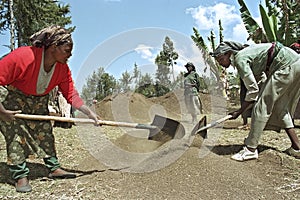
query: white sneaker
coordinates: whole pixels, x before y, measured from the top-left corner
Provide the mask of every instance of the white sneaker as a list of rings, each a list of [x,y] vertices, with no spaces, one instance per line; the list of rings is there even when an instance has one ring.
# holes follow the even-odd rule
[[[257,159],[258,157],[258,152],[256,148],[255,152],[253,152],[247,149],[247,147],[243,147],[243,148],[239,153],[235,154],[230,158],[237,161],[244,161],[253,159]]]

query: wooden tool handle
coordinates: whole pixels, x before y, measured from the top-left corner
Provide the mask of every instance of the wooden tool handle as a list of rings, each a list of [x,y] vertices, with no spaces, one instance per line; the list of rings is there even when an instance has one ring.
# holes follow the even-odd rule
[[[79,118],[71,118],[55,116],[40,115],[20,114],[15,114],[16,119],[17,118],[31,120],[49,120],[65,122],[78,123],[88,123],[93,124],[96,122],[95,121],[91,119]],[[142,129],[157,129],[157,127],[155,126],[144,124],[134,123],[122,122],[108,121],[102,120],[98,120],[98,124],[100,125],[104,125],[122,127],[128,127]]]
[[[228,115],[224,117],[213,122],[209,124],[206,124],[208,125],[197,130],[197,134],[198,133],[209,128],[216,126],[216,125],[221,123],[231,118],[232,116],[233,115]]]

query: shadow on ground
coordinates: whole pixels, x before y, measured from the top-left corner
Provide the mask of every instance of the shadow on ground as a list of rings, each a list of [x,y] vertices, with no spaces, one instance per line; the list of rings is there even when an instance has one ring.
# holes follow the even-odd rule
[[[211,151],[216,154],[221,155],[231,155],[239,152],[243,147],[243,145],[219,145],[211,147]],[[258,146],[258,152],[263,152],[263,151],[271,149],[272,150],[278,151],[278,150],[272,147],[267,146],[263,145],[259,145],[261,146]]]
[[[35,180],[38,179],[43,180],[47,180],[47,179],[49,172],[48,168],[44,165],[39,163],[33,163],[27,162],[27,165],[30,171],[28,178],[31,180]],[[15,183],[15,181],[11,178],[8,166],[7,165],[5,162],[0,162],[0,183],[6,183],[12,185],[16,184]],[[93,170],[85,171],[62,168],[63,169],[69,172],[78,174],[77,175],[77,177],[88,175],[98,172],[102,172],[106,170]]]

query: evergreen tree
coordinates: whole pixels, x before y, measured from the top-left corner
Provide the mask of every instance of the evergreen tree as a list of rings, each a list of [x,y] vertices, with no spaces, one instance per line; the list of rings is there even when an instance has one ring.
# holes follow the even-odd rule
[[[135,79],[136,88],[139,84],[139,83],[141,76],[141,71],[139,69],[137,64],[135,62],[134,67],[133,74],[132,78]]]
[[[147,97],[150,98],[150,97],[154,97],[156,94],[154,84],[153,86],[153,81],[150,74],[149,73],[145,73],[147,74],[141,76],[138,86],[136,90],[136,92],[142,94]]]
[[[127,70],[123,73],[122,72],[122,76],[119,80],[121,85],[121,89],[122,88],[124,92],[130,91],[130,85],[132,82],[133,77],[130,74]]]
[[[109,73],[103,73],[101,76],[99,81],[98,81],[96,93],[96,98],[97,100],[101,100],[108,96],[112,94],[114,89],[116,85],[116,81],[114,77],[113,76],[108,74]]]
[[[141,76],[141,78],[139,82],[139,86],[148,85],[149,84],[153,84],[153,80],[150,74],[149,73],[145,73],[147,74]]]
[[[86,81],[86,85],[85,83],[82,88],[81,97],[87,102],[89,102],[96,98],[97,94],[97,84],[99,83],[100,79],[100,78],[104,72],[104,68],[102,68],[100,67],[97,72],[94,71],[91,76],[88,77]]]
[[[163,49],[155,59],[155,63],[158,67],[156,74],[157,84],[160,84],[166,87],[170,87],[171,82],[170,79],[170,72],[171,74],[170,65],[172,68],[173,81],[175,81],[175,78],[173,66],[173,65],[177,63],[175,62],[178,58],[178,53],[174,51],[174,48],[173,43],[169,37],[167,36],[165,37],[165,41],[163,45]]]

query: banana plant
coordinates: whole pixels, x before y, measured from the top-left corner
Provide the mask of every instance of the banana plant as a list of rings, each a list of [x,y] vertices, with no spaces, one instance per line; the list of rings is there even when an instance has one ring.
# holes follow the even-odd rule
[[[220,72],[219,68],[214,62],[209,54],[209,49],[205,42],[204,41],[203,37],[200,34],[198,30],[194,27],[193,26],[194,35],[191,36],[192,39],[196,45],[199,49],[202,54],[202,56],[205,62],[205,65],[204,72],[206,72],[209,66],[210,70],[215,77],[219,80],[219,76]],[[211,37],[210,35],[209,42],[211,40],[210,38],[212,38],[214,37],[212,31],[211,33]],[[215,47],[211,48],[214,49]]]
[[[251,39],[256,43],[263,43],[267,42],[267,38],[263,30],[259,25],[253,18],[251,15],[251,14],[243,0],[238,0],[238,2],[240,5],[240,9],[241,17],[244,23],[246,29],[249,35],[248,40]]]
[[[299,25],[300,17],[300,4],[299,0],[289,0],[291,1],[283,0],[279,0],[275,1],[271,0],[265,0],[266,9],[260,2],[259,7],[263,27],[260,27],[256,21],[252,17],[246,5],[243,0],[237,0],[240,5],[240,13],[246,29],[249,35],[248,39],[252,39],[254,42],[259,43],[278,41],[282,43],[287,46],[296,41],[300,38],[300,29]]]
[[[259,4],[259,8],[261,16],[263,27],[265,31],[267,39],[270,42],[277,41],[276,32],[278,32],[277,27],[277,19],[275,15],[273,13],[270,17],[264,8],[261,4]]]
[[[203,38],[195,27],[193,27],[194,36],[193,34],[191,37],[192,39],[201,52],[203,58],[205,62],[205,65],[204,72],[206,72],[208,68],[208,66],[211,72],[215,77],[217,81],[217,83],[222,83],[222,81],[225,81],[220,77],[226,77],[226,75],[224,69],[223,71],[221,66],[216,63],[209,54],[209,49],[205,42]],[[216,38],[214,33],[212,30],[208,39],[209,40],[212,51],[214,51],[216,47],[216,41],[215,43]],[[221,20],[219,20],[219,42],[220,44],[223,40],[223,32],[222,34],[223,28],[221,22]],[[222,95],[226,98],[227,98],[226,89],[221,85],[220,84],[220,88]]]
[[[275,13],[278,19],[278,26],[279,24],[278,29],[277,36],[279,41],[284,44],[288,46],[296,41],[300,39],[300,22],[299,24],[300,18],[300,1],[298,0],[280,0],[276,1],[272,4],[271,3],[272,1],[268,0],[270,1],[266,1],[266,5],[269,9],[269,16],[271,12]],[[281,12],[277,12],[278,9]],[[274,4],[273,8],[272,6]]]

